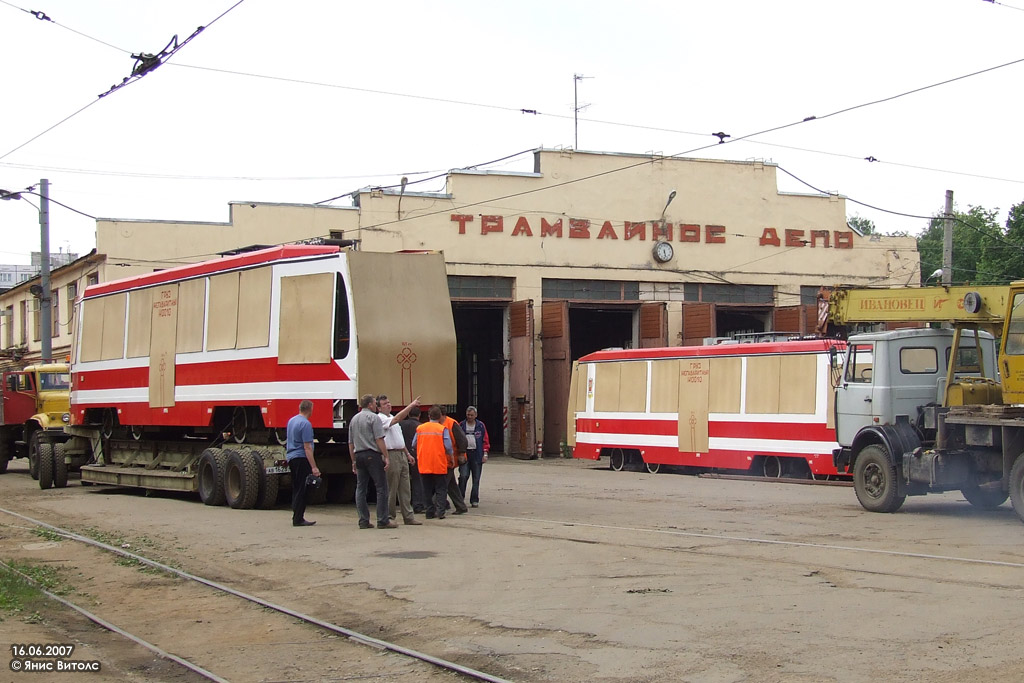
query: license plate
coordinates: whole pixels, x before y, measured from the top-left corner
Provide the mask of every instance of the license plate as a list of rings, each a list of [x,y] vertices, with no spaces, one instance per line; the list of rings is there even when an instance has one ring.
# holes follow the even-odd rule
[[[290,473],[290,468],[283,466],[271,466],[265,468],[266,473],[271,474],[286,474]]]

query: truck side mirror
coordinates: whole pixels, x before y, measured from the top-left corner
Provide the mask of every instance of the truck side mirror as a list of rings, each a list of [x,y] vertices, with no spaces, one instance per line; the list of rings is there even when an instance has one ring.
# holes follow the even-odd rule
[[[7,377],[8,383],[8,387],[11,392],[18,392],[18,375],[12,374]]]

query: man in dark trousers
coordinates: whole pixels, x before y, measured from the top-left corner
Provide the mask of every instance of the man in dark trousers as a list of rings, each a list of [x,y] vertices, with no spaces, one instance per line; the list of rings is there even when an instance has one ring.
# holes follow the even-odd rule
[[[293,526],[312,526],[316,522],[304,520],[304,514],[306,507],[307,477],[311,474],[320,478],[320,472],[314,459],[313,448],[314,437],[310,419],[313,409],[313,403],[309,400],[302,400],[299,405],[299,414],[290,419],[286,428],[286,457],[291,471],[292,485],[292,494]]]
[[[420,424],[421,410],[418,406],[410,410],[407,418],[400,421],[399,425],[402,431],[405,442],[410,454],[415,458],[416,454],[413,442],[417,429]],[[426,508],[426,502],[424,492],[423,482],[418,467],[413,463],[410,467],[410,480],[413,509],[415,513],[423,513]]]
[[[441,415],[441,423],[450,435],[454,446],[455,458],[448,472],[447,493],[450,498],[455,509],[454,514],[459,515],[467,513],[468,509],[458,484],[455,474],[457,466],[467,458],[467,447],[468,443],[464,432],[459,424],[455,419],[448,416],[444,407],[440,405]]]
[[[397,524],[390,521],[386,472],[389,466],[389,457],[384,438],[384,430],[381,422],[376,413],[376,402],[373,395],[365,394],[359,400],[360,412],[352,418],[349,424],[348,446],[352,464],[352,472],[357,475],[356,506],[359,518],[359,528],[363,529],[374,528],[369,519],[369,509],[367,503],[367,488],[371,478],[376,488],[377,496],[377,529],[397,529]]]
[[[412,443],[417,453],[417,467],[421,474],[427,494],[427,505],[425,515],[427,519],[445,519],[446,492],[449,473],[454,466],[453,445],[448,431],[442,423],[442,413],[437,405],[430,407],[428,415],[430,419],[427,423],[419,425],[414,436]]]

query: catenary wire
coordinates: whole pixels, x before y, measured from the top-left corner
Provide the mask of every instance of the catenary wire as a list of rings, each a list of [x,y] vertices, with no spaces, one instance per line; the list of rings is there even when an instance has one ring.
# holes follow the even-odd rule
[[[106,96],[117,90],[135,82],[156,68],[154,67],[137,76],[133,74],[95,99],[20,145],[0,156],[0,161],[71,119],[80,114]],[[245,0],[237,0],[237,2],[207,24],[198,28],[184,41],[176,46],[165,55],[161,52],[161,60],[158,65],[168,60],[200,33],[241,4]]]
[[[28,10],[13,4],[5,0],[0,0],[0,3],[4,4],[27,13],[42,21],[48,22],[53,24],[78,35],[124,53],[130,54],[130,51],[117,46],[92,36],[60,23],[48,16],[45,12]]]

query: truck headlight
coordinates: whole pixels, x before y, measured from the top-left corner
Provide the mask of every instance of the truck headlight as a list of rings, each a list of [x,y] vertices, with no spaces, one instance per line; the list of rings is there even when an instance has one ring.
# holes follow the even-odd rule
[[[68,413],[63,413],[61,417],[62,422],[65,424],[69,424],[70,422],[70,414]]]

